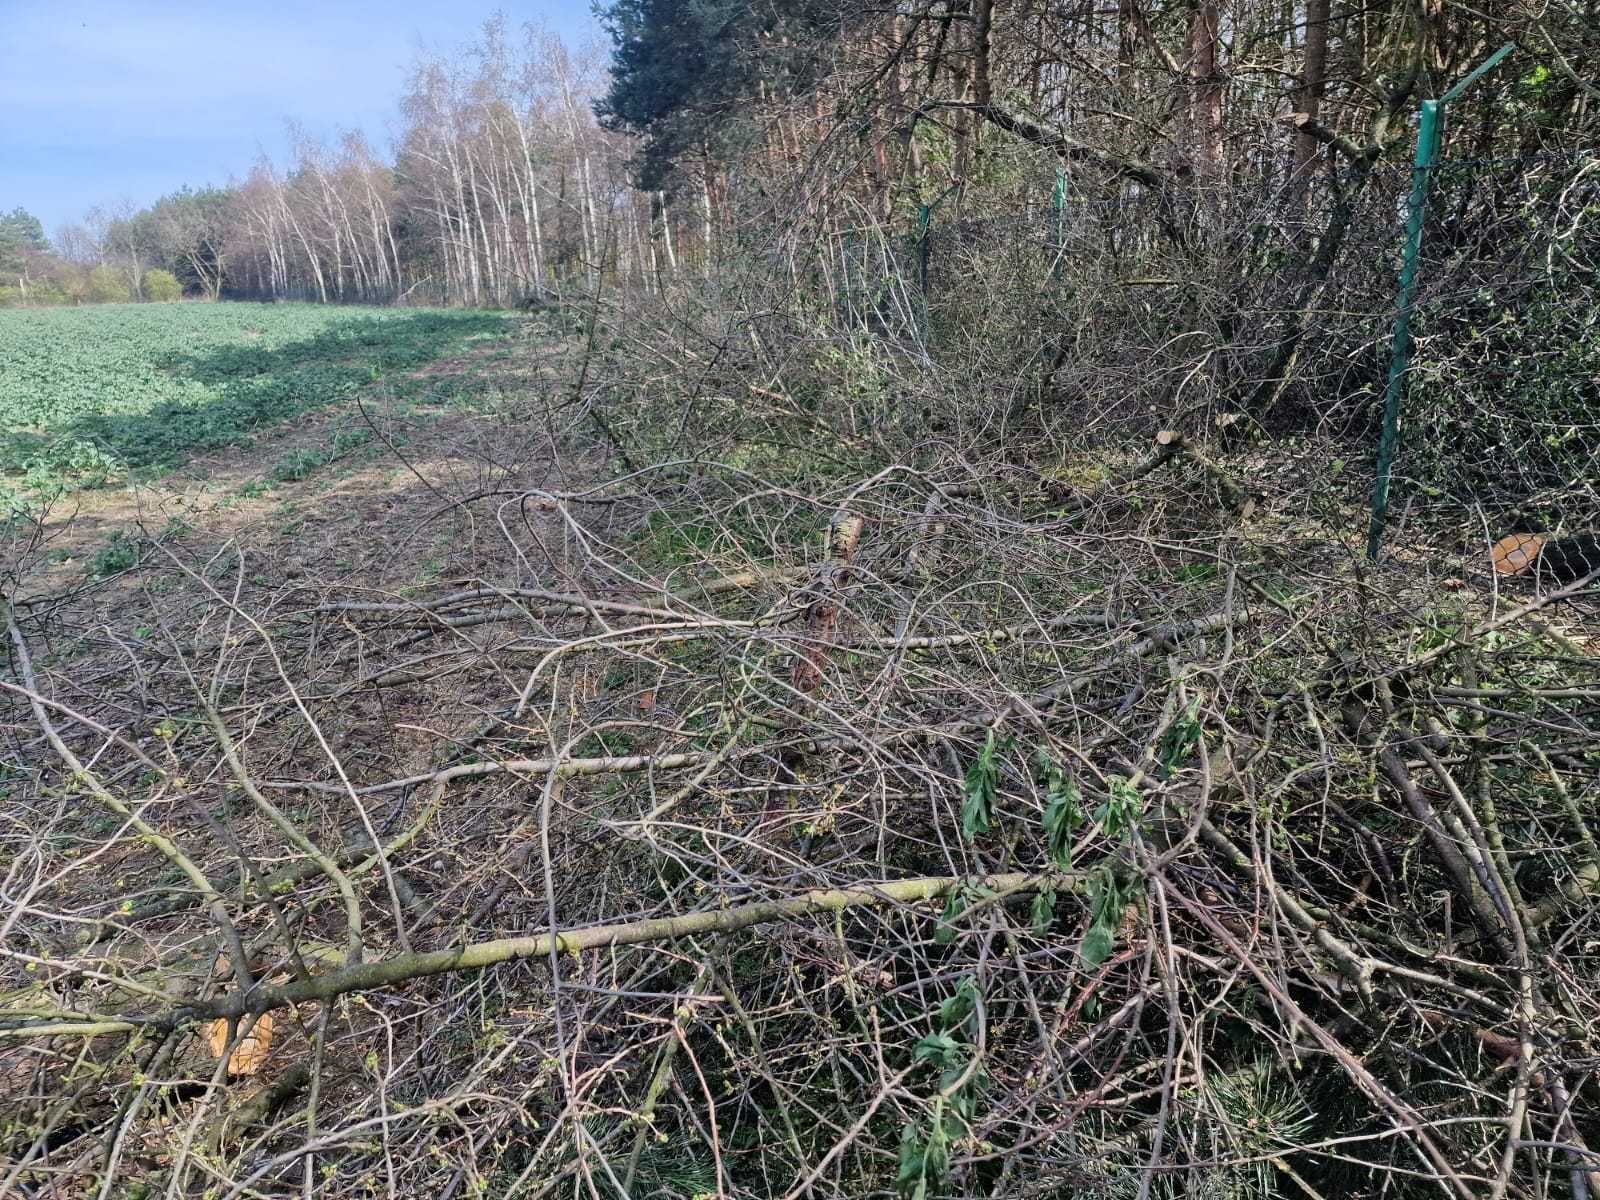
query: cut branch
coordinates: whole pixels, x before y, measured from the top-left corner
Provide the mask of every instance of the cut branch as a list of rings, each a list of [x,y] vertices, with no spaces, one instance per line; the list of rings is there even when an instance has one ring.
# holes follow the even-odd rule
[[[979,889],[1001,899],[1034,892],[1042,887],[1075,888],[1081,880],[1076,874],[1010,873],[979,877],[941,876],[868,883],[846,888],[812,890],[788,899],[761,901],[730,908],[490,940],[437,951],[408,953],[380,961],[349,965],[296,982],[228,993],[170,1015],[173,1021],[242,1017],[451,972],[478,970],[516,960],[653,942],[670,941],[701,934],[728,933],[780,920],[865,907],[912,904],[942,898],[961,886]],[[40,1026],[18,1025],[0,1029],[0,1040],[77,1031],[81,1027],[54,1022]],[[98,1022],[94,1032],[114,1032],[115,1020]]]

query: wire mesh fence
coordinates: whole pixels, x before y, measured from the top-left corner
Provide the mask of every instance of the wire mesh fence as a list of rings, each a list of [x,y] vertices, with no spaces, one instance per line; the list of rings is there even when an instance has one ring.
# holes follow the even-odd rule
[[[836,316],[842,325],[939,357],[957,358],[1008,338],[1047,375],[1054,395],[1077,407],[1082,429],[1121,435],[1153,421],[1209,428],[1238,421],[1336,434],[1376,448],[1399,291],[1412,168],[1352,172],[1311,186],[1191,188],[1178,197],[1131,184],[1112,189],[1041,175],[1007,202],[969,191],[904,233],[860,228],[838,234],[831,249]],[[1600,156],[1580,153],[1444,160],[1431,170],[1393,486],[1399,507],[1481,504],[1497,519],[1549,524],[1592,522],[1600,513],[1594,482],[1600,475]]]

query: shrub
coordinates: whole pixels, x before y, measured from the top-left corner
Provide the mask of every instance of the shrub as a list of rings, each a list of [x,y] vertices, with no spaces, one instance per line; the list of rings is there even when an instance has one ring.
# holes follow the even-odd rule
[[[1547,504],[1564,492],[1573,501],[1590,489],[1600,449],[1600,291],[1592,270],[1569,270],[1534,278],[1503,281],[1470,297],[1451,296],[1453,308],[1445,312],[1421,311],[1414,320],[1420,345],[1406,397],[1406,471],[1413,479],[1458,497],[1504,507],[1537,495]],[[1600,238],[1573,255],[1589,262],[1600,261]]]
[[[146,272],[143,279],[144,296],[147,300],[164,302],[179,300],[182,295],[182,287],[175,275],[169,271],[161,269],[153,269]]]
[[[130,569],[138,564],[140,556],[138,543],[119,530],[112,533],[106,545],[93,556],[88,565],[88,573],[94,578],[105,578]]]
[[[34,303],[67,304],[79,305],[89,299],[89,276],[87,270],[71,265],[55,269],[51,275],[30,286],[30,298]],[[46,299],[46,287],[51,298]]]
[[[292,452],[277,462],[271,470],[271,478],[277,482],[287,482],[304,480],[315,471],[326,464],[328,460],[324,453],[310,449],[300,449]]]
[[[36,306],[53,306],[67,303],[74,298],[65,286],[53,279],[40,279],[29,284],[26,297],[26,303]]]
[[[130,290],[126,281],[115,269],[105,265],[96,266],[89,274],[86,292],[86,299],[91,303],[124,302],[130,299]]]

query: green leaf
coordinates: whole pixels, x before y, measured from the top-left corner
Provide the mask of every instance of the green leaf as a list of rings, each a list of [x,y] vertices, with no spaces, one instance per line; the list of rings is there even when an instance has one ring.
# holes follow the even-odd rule
[[[895,1184],[900,1193],[909,1200],[918,1200],[926,1194],[925,1172],[927,1146],[920,1129],[914,1123],[907,1123],[902,1131]]]
[[[1136,885],[1133,881],[1123,884],[1108,868],[1102,868],[1088,881],[1091,910],[1091,921],[1080,946],[1080,956],[1085,966],[1091,969],[1105,962],[1114,951],[1116,932],[1121,923],[1126,905],[1133,895]]]
[[[1053,771],[1047,775],[1047,799],[1042,818],[1042,823],[1047,853],[1052,863],[1060,870],[1070,870],[1072,866],[1072,839],[1074,831],[1083,823],[1081,793],[1075,782],[1063,774],[1051,764]]]
[[[964,1065],[966,1048],[948,1033],[936,1033],[925,1036],[917,1041],[913,1049],[913,1056],[916,1061],[931,1063],[946,1070]]]
[[[934,1116],[926,1132],[911,1122],[903,1128],[897,1164],[896,1188],[905,1200],[924,1200],[930,1190],[942,1190],[949,1168],[950,1138],[943,1121],[943,1103],[935,1100]]]
[[[1095,817],[1105,835],[1112,840],[1122,840],[1135,825],[1142,810],[1142,798],[1137,788],[1127,780],[1120,777],[1114,777],[1110,780],[1107,798],[1096,811]]]
[[[937,945],[949,945],[955,940],[958,930],[955,923],[970,904],[970,898],[966,889],[959,887],[950,893],[940,917],[933,939]]]
[[[942,1003],[939,1011],[938,1024],[941,1030],[952,1032],[960,1028],[974,1013],[981,994],[974,978],[969,975],[962,979],[954,994]]]
[[[949,1072],[941,1082],[941,1088],[949,1089],[965,1072],[965,1083],[950,1096],[950,1110],[959,1123],[963,1132],[969,1131],[976,1117],[978,1103],[989,1084],[988,1076],[978,1067],[968,1071],[964,1066],[962,1071]]]
[[[1172,722],[1163,735],[1158,747],[1158,756],[1165,774],[1169,775],[1185,763],[1202,739],[1203,728],[1198,719],[1200,698],[1195,696],[1182,715]]]
[[[936,1189],[942,1189],[948,1175],[950,1148],[950,1136],[943,1120],[943,1104],[936,1101],[934,1117],[931,1123],[925,1149],[923,1165],[923,1176],[926,1183]]]
[[[994,818],[993,809],[999,782],[999,770],[995,761],[996,741],[994,730],[989,730],[982,750],[968,769],[964,786],[966,797],[961,816],[963,839],[970,843],[980,834],[989,832],[993,828]]]
[[[1092,924],[1083,937],[1080,947],[1080,957],[1085,967],[1091,969],[1098,967],[1111,957],[1115,943],[1114,931],[1098,924]]]
[[[1043,886],[1035,896],[1031,906],[1030,917],[1032,928],[1036,936],[1045,936],[1054,920],[1056,897],[1054,890]]]
[[[957,1089],[956,1085],[967,1077],[968,1063],[964,1060],[944,1070],[940,1077],[939,1086],[941,1093],[951,1093],[950,1097],[952,1105],[960,1116],[958,1098],[965,1089]]]

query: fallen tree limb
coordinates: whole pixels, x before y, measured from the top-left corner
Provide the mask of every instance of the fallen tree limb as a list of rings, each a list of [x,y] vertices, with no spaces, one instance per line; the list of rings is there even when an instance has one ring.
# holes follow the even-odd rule
[[[696,615],[624,601],[582,597],[575,594],[528,588],[477,588],[457,591],[430,601],[403,602],[383,601],[342,601],[319,604],[307,611],[315,614],[358,613],[412,615],[440,622],[450,620],[437,615],[445,609],[488,601],[518,599],[538,601],[548,611],[586,611],[590,608],[627,615],[636,615],[667,619],[691,618]],[[787,583],[804,576],[806,567],[747,571],[674,590],[662,587],[659,594],[664,600],[687,603],[732,591],[746,590],[768,583]]]
[[[811,890],[790,898],[755,902],[735,907],[483,941],[437,951],[405,953],[388,959],[345,966],[300,981],[227,993],[170,1014],[171,1024],[201,1019],[237,1018],[451,972],[477,970],[516,960],[683,938],[700,934],[733,932],[783,919],[891,904],[911,904],[941,898],[962,886],[980,889],[999,899],[1030,893],[1045,885],[1069,891],[1083,881],[1078,874],[1020,872],[979,877],[941,876],[868,883],[847,888]],[[52,1022],[0,1028],[0,1040],[80,1032],[119,1032],[132,1027],[136,1017],[120,1021],[113,1018],[89,1023]]]
[[[1170,181],[1165,175],[1145,163],[1090,146],[1057,129],[1051,129],[994,104],[973,101],[939,100],[925,103],[911,115],[912,124],[936,110],[972,111],[983,119],[1016,136],[1050,151],[1069,161],[1086,161],[1107,172],[1111,178],[1130,178],[1164,195]]]
[[[357,795],[369,795],[398,790],[430,782],[442,782],[501,773],[541,776],[555,772],[567,777],[655,770],[678,770],[702,765],[715,756],[713,752],[685,752],[655,756],[639,755],[580,758],[509,759],[496,762],[458,764],[435,771],[365,786],[357,789]],[[343,787],[316,781],[277,780],[264,782],[261,786],[273,790],[306,790],[344,795]]]

